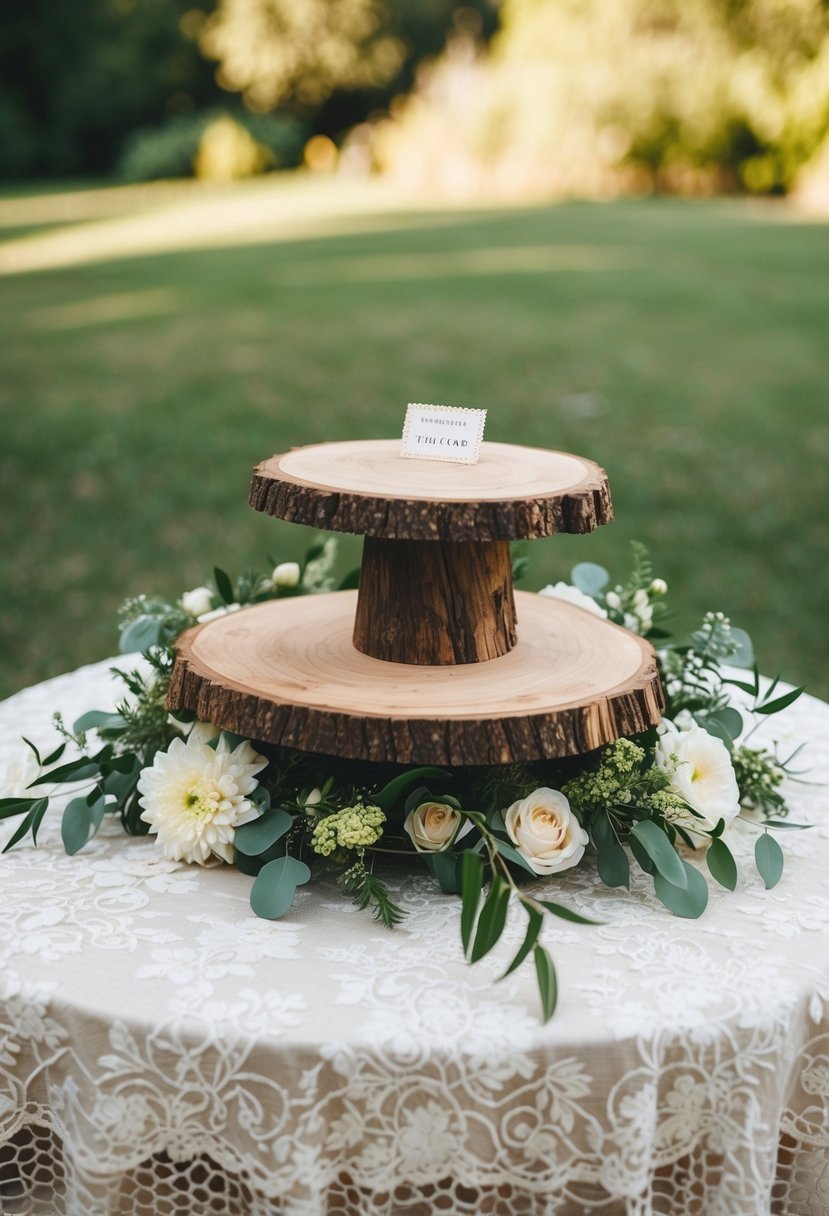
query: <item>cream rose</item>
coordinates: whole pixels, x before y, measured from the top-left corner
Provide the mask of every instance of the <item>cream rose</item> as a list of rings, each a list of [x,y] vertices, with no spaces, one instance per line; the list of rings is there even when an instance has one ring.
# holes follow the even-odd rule
[[[562,600],[602,618],[607,618],[607,611],[597,603],[594,599],[583,592],[576,586],[561,581],[555,584],[548,584],[537,593],[543,596]]]
[[[589,838],[571,811],[568,800],[562,793],[547,787],[541,787],[523,799],[512,804],[503,815],[507,833],[519,852],[536,874],[545,875],[565,870],[574,866],[582,859]]]
[[[211,611],[213,599],[213,592],[209,587],[201,586],[184,593],[181,598],[181,606],[188,612],[197,618]]]
[[[284,562],[278,564],[274,569],[271,576],[271,580],[274,587],[294,587],[299,584],[301,573],[299,564],[295,562]]]
[[[430,801],[422,804],[410,812],[404,823],[404,828],[418,852],[437,852],[446,850],[451,846],[460,828],[462,817],[454,807],[445,803]]]

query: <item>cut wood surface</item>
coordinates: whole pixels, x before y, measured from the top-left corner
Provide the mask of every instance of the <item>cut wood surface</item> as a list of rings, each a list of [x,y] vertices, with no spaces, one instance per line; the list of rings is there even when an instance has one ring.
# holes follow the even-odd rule
[[[361,653],[351,644],[357,592],[340,592],[264,603],[191,629],[181,637],[167,705],[194,711],[198,718],[253,738],[317,753],[396,763],[499,764],[582,753],[658,722],[664,702],[651,644],[576,606],[530,593],[516,593],[518,641],[510,653],[487,662],[448,666],[417,666],[386,662]]]
[[[254,468],[249,501],[254,508],[285,520],[322,529],[397,539],[458,541],[532,539],[559,533],[586,533],[613,519],[606,473],[596,463],[575,455],[501,443],[483,442],[478,464],[467,465],[400,457],[400,440],[368,440],[314,445],[274,456]]]
[[[353,642],[357,649],[376,658],[401,663],[428,665],[482,662],[506,654],[515,643],[515,611],[509,542],[455,542],[395,540],[365,537]]]

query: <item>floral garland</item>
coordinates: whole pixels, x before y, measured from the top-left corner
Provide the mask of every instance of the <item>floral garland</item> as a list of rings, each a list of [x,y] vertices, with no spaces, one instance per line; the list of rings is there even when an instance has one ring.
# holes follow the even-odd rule
[[[582,924],[594,923],[539,893],[539,883],[589,859],[606,885],[629,887],[631,861],[652,877],[656,895],[675,915],[697,918],[709,898],[706,877],[683,853],[707,845],[704,860],[712,880],[733,891],[738,870],[726,837],[738,815],[756,825],[755,863],[768,889],[781,878],[784,854],[768,829],[793,827],[780,787],[795,758],[749,743],[758,721],[789,706],[804,690],[762,686],[749,639],[720,613],[708,613],[699,629],[683,642],[667,633],[666,583],[653,576],[645,548],[635,544],[633,568],[626,582],[611,587],[608,572],[593,563],[580,563],[570,581],[545,587],[539,594],[561,598],[654,640],[668,703],[661,726],[576,758],[476,769],[410,768],[331,760],[241,738],[181,712],[170,716],[164,706],[178,634],[192,625],[264,600],[333,590],[336,541],[330,538],[307,553],[304,563],[280,562],[268,578],[246,572],[234,582],[218,568],[213,582],[185,593],[176,604],[144,596],[126,602],[121,612],[121,651],[143,651],[146,670],[119,671],[128,693],[115,712],[90,711],[69,727],[54,716],[64,741],[45,758],[27,741],[36,770],[22,791],[0,801],[0,818],[23,815],[4,852],[31,833],[34,842],[56,786],[79,786],[63,810],[62,837],[67,854],[78,852],[94,836],[106,815],[117,815],[129,835],[155,834],[157,844],[170,859],[204,865],[230,863],[254,877],[250,905],[259,917],[280,918],[315,870],[332,869],[345,892],[390,928],[404,918],[381,876],[379,860],[425,864],[442,891],[460,894],[462,950],[472,964],[488,953],[500,938],[510,906],[519,906],[527,919],[525,936],[505,975],[533,955],[545,1021],[556,1005],[556,967],[538,938],[546,913]],[[732,705],[733,688],[752,700],[748,709]],[[746,679],[733,678],[734,667],[747,669]],[[80,754],[64,762],[69,744]]]

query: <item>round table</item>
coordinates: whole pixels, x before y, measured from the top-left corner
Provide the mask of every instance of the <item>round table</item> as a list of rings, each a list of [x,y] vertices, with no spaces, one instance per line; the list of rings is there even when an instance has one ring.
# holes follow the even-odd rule
[[[750,863],[753,834],[740,826],[731,843],[742,863],[735,894],[712,886],[710,906],[698,922],[680,920],[667,913],[638,879],[631,893],[603,888],[590,867],[560,877],[555,897],[604,923],[593,928],[551,922],[543,934],[559,968],[561,995],[555,1018],[542,1027],[531,968],[494,983],[524,930],[517,917],[497,952],[470,969],[460,957],[458,900],[440,894],[424,874],[395,879],[396,897],[410,915],[400,928],[385,931],[325,882],[303,888],[284,920],[259,921],[247,906],[251,880],[232,868],[202,869],[162,859],[150,838],[129,839],[111,824],[75,858],[63,855],[56,809],[43,825],[38,848],[29,843],[0,858],[0,1206],[4,1213],[254,1216],[478,1216],[582,1216],[768,1216],[768,1212],[820,1216],[829,1211],[829,830],[826,784],[790,785],[791,818],[816,826],[785,835],[786,869],[780,885],[768,893]],[[24,691],[0,706],[1,797],[18,783],[19,734],[49,746],[55,708],[70,722],[85,709],[111,707],[121,688],[108,672],[113,659]],[[764,738],[808,739],[809,782],[829,781],[829,707],[807,696],[765,727]],[[5,841],[18,821],[0,823]]]

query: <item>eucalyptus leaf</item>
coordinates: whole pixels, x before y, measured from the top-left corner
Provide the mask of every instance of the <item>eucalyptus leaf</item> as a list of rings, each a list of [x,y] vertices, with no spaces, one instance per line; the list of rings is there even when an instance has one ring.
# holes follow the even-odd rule
[[[480,901],[483,881],[483,861],[477,853],[467,850],[461,855],[461,897],[462,901],[461,922],[461,937],[465,956],[468,952],[470,939]]]
[[[741,668],[751,668],[754,662],[754,653],[752,640],[746,631],[738,627],[731,627],[731,638],[736,647],[734,651],[728,658],[728,663],[733,666]]]
[[[766,826],[779,830],[796,830],[794,831],[807,830],[815,825],[809,824],[805,824],[793,822],[787,820],[771,819],[765,820]]]
[[[656,895],[669,910],[680,917],[696,920],[706,908],[708,900],[708,886],[703,876],[692,864],[682,861],[686,874],[686,887],[680,887],[668,882],[658,871],[654,877],[654,887]]]
[[[142,615],[137,618],[122,630],[119,640],[119,651],[123,654],[139,651],[143,652],[160,644],[163,624],[158,618]]]
[[[590,562],[581,562],[574,566],[571,572],[571,582],[586,595],[594,597],[600,594],[609,583],[610,576],[607,570],[598,564]]]
[[[251,891],[250,900],[251,907],[256,915],[266,919],[278,919],[287,911],[293,900],[297,887],[308,882],[311,875],[309,867],[304,863],[293,857],[286,855],[270,862],[261,869],[255,880]]]
[[[43,763],[44,767],[47,767],[56,763],[63,755],[67,745],[65,741],[44,758]]]
[[[708,733],[722,740],[730,750],[743,729],[743,720],[741,715],[735,708],[727,706],[720,709],[711,714],[701,715],[698,721]]]
[[[557,983],[555,967],[549,953],[537,943],[534,952],[537,979],[542,1007],[542,1019],[544,1023],[550,1020],[555,1010],[557,1002]]]
[[[598,814],[591,825],[593,839],[597,852],[597,870],[602,881],[611,888],[620,887],[630,888],[630,865],[624,849],[618,840],[606,815]]]
[[[81,757],[41,775],[26,788],[31,788],[40,784],[56,784],[80,781],[98,774],[100,770],[100,763],[87,757]]]
[[[264,852],[289,831],[293,824],[293,819],[288,812],[280,808],[274,808],[253,821],[243,825],[236,830],[234,837],[234,846],[237,851],[249,856],[256,856]]]
[[[4,819],[28,812],[32,805],[40,799],[32,798],[25,798],[13,797],[9,798],[0,799],[0,819]]]
[[[84,733],[93,729],[100,730],[101,728],[112,729],[122,728],[126,726],[126,721],[120,714],[111,712],[96,710],[91,710],[79,717],[73,724],[74,733]]]
[[[755,843],[755,861],[759,872],[764,881],[766,889],[771,889],[779,882],[784,866],[784,856],[782,850],[777,842],[768,832],[763,832],[757,839]]]
[[[521,946],[508,967],[499,979],[504,979],[518,968],[536,944],[543,921],[543,916],[535,908],[525,905],[529,920],[527,930]]]
[[[722,886],[731,891],[735,890],[737,881],[737,867],[733,856],[727,845],[720,839],[713,839],[705,855],[709,871],[717,882]]]
[[[86,845],[93,833],[93,820],[92,813],[85,796],[79,796],[67,803],[63,813],[61,829],[61,834],[65,850],[68,855],[74,855]]]
[[[685,866],[665,832],[650,820],[642,820],[631,826],[631,836],[639,841],[653,862],[658,872],[670,883],[683,889],[687,888],[687,879]]]

